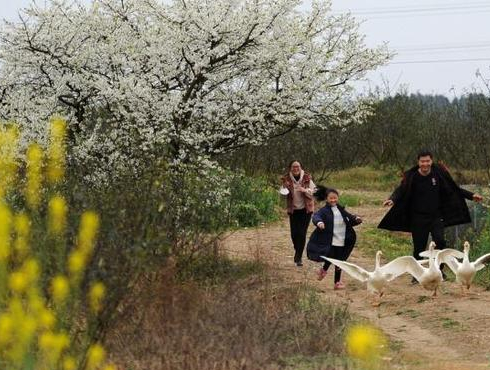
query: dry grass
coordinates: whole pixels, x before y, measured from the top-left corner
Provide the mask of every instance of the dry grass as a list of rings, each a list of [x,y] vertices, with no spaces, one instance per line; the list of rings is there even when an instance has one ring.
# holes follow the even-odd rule
[[[191,370],[280,369],[290,364],[292,358],[322,355],[338,355],[342,353],[342,334],[349,317],[345,307],[328,306],[320,302],[316,292],[303,285],[281,287],[277,281],[273,281],[267,271],[256,273],[212,287],[201,282],[191,281],[182,282],[175,279],[172,269],[166,268],[157,276],[141,279],[131,303],[127,303],[120,320],[110,335],[107,345],[117,363],[127,370]]]

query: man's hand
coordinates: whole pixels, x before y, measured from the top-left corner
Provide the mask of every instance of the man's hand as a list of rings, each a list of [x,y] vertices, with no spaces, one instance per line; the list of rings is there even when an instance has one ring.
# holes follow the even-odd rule
[[[388,199],[383,202],[383,206],[393,206],[394,202],[390,199]]]
[[[323,230],[325,229],[325,224],[322,222],[318,222],[316,226],[320,229]]]
[[[484,199],[483,198],[480,194],[475,194],[477,193],[473,194],[473,200],[476,202],[480,202]]]
[[[356,220],[356,222],[360,223],[358,224],[362,223],[362,221],[361,217],[357,216],[355,220]]]

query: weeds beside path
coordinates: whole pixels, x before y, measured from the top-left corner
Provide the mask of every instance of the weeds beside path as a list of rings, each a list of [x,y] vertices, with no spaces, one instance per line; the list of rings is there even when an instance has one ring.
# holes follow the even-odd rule
[[[241,259],[254,259],[266,262],[286,284],[303,284],[313,286],[326,301],[348,304],[351,313],[367,319],[382,329],[390,337],[392,345],[392,357],[386,360],[389,364],[388,368],[410,369],[465,370],[489,367],[490,341],[490,292],[475,286],[467,297],[461,297],[459,288],[454,282],[445,282],[442,287],[442,294],[436,299],[429,298],[430,293],[417,286],[412,286],[408,274],[398,278],[387,291],[379,308],[372,308],[363,285],[344,274],[343,278],[347,285],[346,291],[333,291],[332,272],[321,282],[316,281],[315,273],[319,265],[307,260],[301,269],[293,265],[293,251],[289,237],[289,230],[287,219],[263,227],[233,232],[223,241],[223,246],[231,257]],[[359,202],[357,207],[348,207],[351,212],[362,215],[365,221],[358,229],[359,241],[350,260],[368,269],[372,269],[374,265],[373,252],[380,247],[389,258],[410,251],[410,242],[407,235],[400,234],[390,237],[376,231],[375,226],[386,211],[374,199],[383,199],[386,193],[358,192],[358,198],[374,200]]]

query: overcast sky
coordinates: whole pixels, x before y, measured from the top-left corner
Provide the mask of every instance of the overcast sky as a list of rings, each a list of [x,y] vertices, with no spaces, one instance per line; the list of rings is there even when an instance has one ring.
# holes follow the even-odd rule
[[[337,12],[350,11],[363,22],[361,28],[366,37],[366,42],[370,47],[387,41],[392,50],[398,53],[388,66],[383,67],[369,74],[369,80],[358,89],[377,86],[388,86],[393,92],[405,85],[410,92],[438,93],[450,96],[459,95],[469,89],[481,87],[475,72],[479,69],[483,75],[490,78],[490,30],[488,26],[490,19],[490,1],[464,0],[333,0],[333,11]],[[31,0],[0,0],[0,19],[16,20],[18,9],[28,4]],[[37,0],[41,5],[44,0]],[[306,8],[309,1],[305,0]]]

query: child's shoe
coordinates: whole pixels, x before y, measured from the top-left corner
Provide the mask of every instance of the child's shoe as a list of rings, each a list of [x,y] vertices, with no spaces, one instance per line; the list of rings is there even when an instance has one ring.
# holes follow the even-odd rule
[[[334,284],[334,290],[341,290],[345,289],[345,285],[340,281]]]
[[[323,280],[326,275],[327,275],[327,271],[322,268],[320,268],[317,273],[317,278],[319,281]]]

